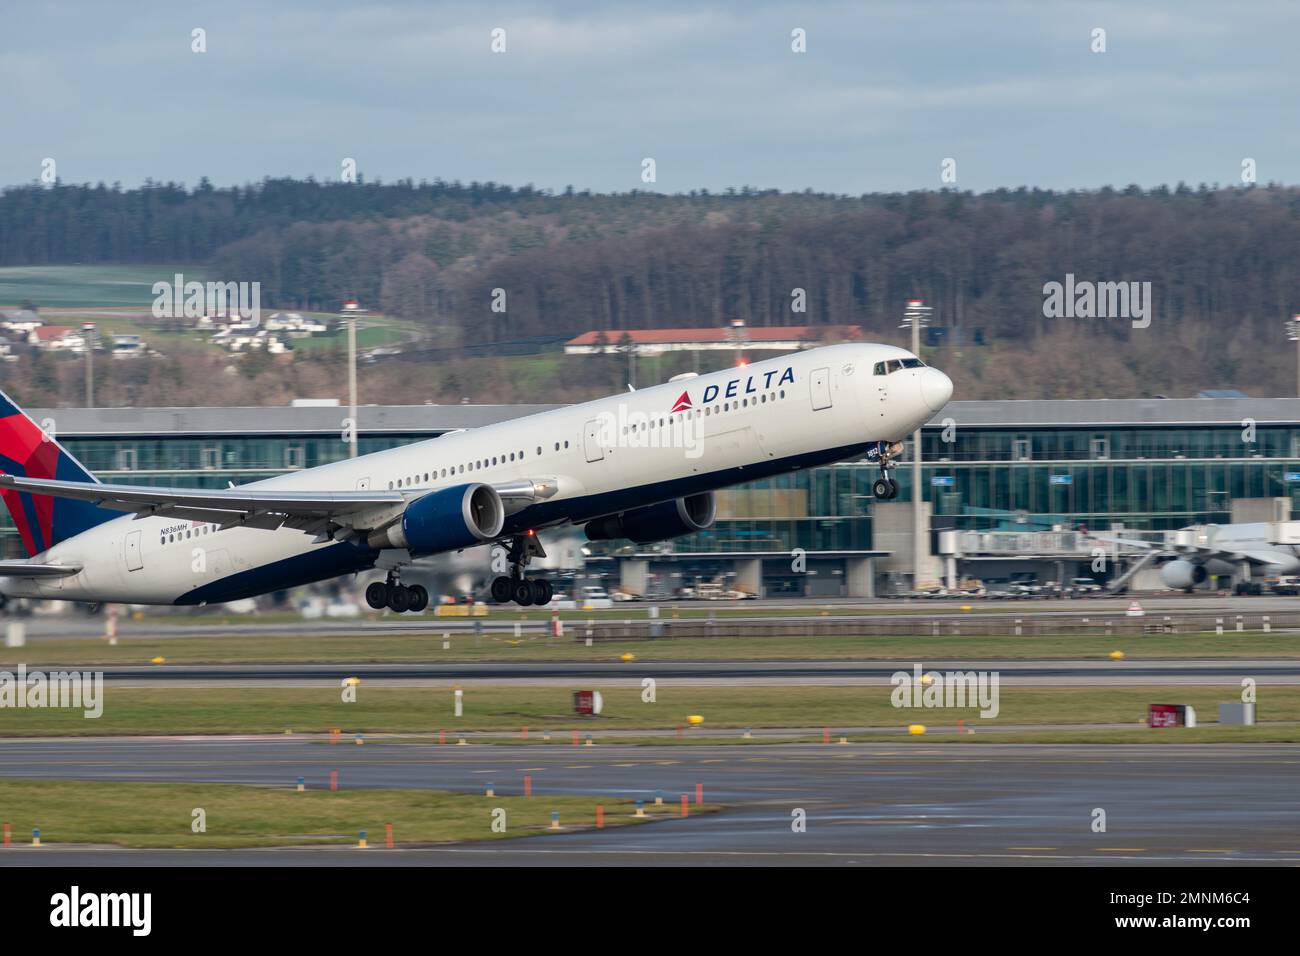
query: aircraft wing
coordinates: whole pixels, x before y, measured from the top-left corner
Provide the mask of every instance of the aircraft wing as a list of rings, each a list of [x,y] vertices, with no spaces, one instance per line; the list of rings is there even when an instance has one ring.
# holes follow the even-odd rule
[[[1266,566],[1284,564],[1288,556],[1280,552],[1272,551],[1241,551],[1218,548],[1202,545],[1171,545],[1131,539],[1093,535],[1098,540],[1144,548],[1157,554],[1182,555],[1208,559],[1218,559],[1228,562]]]
[[[78,565],[67,565],[41,564],[18,561],[0,561],[0,577],[55,577],[72,575],[78,573],[82,568]]]
[[[1289,556],[1280,552],[1272,551],[1221,551],[1216,553],[1228,561],[1239,562],[1247,562],[1253,565],[1265,566],[1286,564]]]
[[[9,490],[89,501],[99,506],[125,512],[134,512],[137,517],[161,516],[218,523],[224,527],[243,526],[272,529],[287,525],[306,531],[322,531],[331,521],[340,525],[353,524],[350,519],[369,511],[379,512],[404,504],[407,498],[399,491],[297,491],[289,489],[194,489],[80,482],[29,478],[0,473],[0,491]]]
[[[1136,539],[1099,535],[1090,535],[1094,539],[1108,543],[1114,543],[1142,549],[1168,555],[1194,555],[1206,557],[1225,556],[1234,553],[1203,545],[1173,544]]]

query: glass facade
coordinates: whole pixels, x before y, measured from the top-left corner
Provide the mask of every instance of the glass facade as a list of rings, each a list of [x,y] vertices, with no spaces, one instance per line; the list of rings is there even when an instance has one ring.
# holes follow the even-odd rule
[[[1229,520],[1233,499],[1288,497],[1300,513],[1300,425],[1239,425],[1082,427],[928,426],[922,435],[924,496],[932,502],[935,527],[978,530],[1047,529],[1063,523],[1101,529],[1115,522],[1134,529],[1162,529]],[[874,464],[857,462],[798,472],[718,492],[718,519],[710,530],[673,541],[675,552],[872,550],[872,482],[879,472]],[[216,488],[344,459],[349,449],[336,432],[246,435],[149,435],[105,437],[60,436],[68,450],[104,481]],[[359,450],[363,454],[437,436],[439,429],[360,437]],[[6,512],[0,520],[0,540],[7,558],[20,554],[17,535]],[[899,503],[911,500],[912,469],[906,457],[894,474],[901,486]]]
[[[932,503],[933,527],[978,530],[1047,530],[1062,524],[1104,529],[1117,522],[1131,529],[1173,529],[1201,523],[1230,522],[1233,499],[1290,497],[1294,511],[1300,513],[1300,427],[1271,425],[1248,428],[1233,424],[1197,426],[1133,426],[1008,428],[999,426],[927,426],[922,433],[924,495]],[[827,550],[872,548],[870,484],[878,474],[877,466],[860,461],[785,476],[719,494],[719,520],[709,531],[676,541],[674,550]],[[902,502],[912,500],[912,468],[906,458],[895,472]],[[732,501],[739,495],[750,509],[737,517]],[[797,489],[803,497],[791,499],[788,489]]]

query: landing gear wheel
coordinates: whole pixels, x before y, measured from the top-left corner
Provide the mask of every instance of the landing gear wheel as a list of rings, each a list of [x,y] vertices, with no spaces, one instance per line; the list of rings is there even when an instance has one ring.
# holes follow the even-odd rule
[[[533,603],[533,589],[529,581],[520,579],[513,582],[511,596],[513,601],[521,606],[527,606]]]
[[[372,609],[379,610],[383,609],[388,606],[388,586],[381,582],[374,582],[367,587],[365,593],[365,598],[367,603]]]
[[[888,479],[882,477],[875,480],[872,487],[873,494],[876,499],[882,500],[886,500],[894,496],[891,492],[892,491],[891,484]]]
[[[426,588],[418,584],[408,587],[409,601],[408,612],[417,613],[423,612],[427,607],[429,602],[429,595]]]
[[[511,578],[506,576],[499,576],[494,578],[491,584],[491,597],[495,603],[506,603],[512,600],[512,594],[513,582]]]
[[[897,498],[899,493],[899,485],[897,481],[891,477],[887,479],[889,487],[888,499],[892,500]]]
[[[531,579],[528,583],[531,594],[531,598],[530,603],[535,606],[543,606],[549,603],[553,595],[553,588],[549,581],[542,579]]]
[[[402,613],[408,610],[411,600],[410,589],[399,584],[393,587],[389,590],[388,601],[388,607],[395,612]]]

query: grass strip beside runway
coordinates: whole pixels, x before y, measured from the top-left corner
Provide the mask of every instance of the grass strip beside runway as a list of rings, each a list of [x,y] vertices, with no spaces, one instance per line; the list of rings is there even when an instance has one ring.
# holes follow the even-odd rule
[[[395,845],[493,839],[542,833],[550,829],[551,811],[559,811],[561,828],[595,827],[595,804],[603,804],[605,827],[637,822],[632,801],[569,796],[509,797],[416,790],[355,789],[331,792],[321,786],[299,793],[291,786],[279,788],[218,784],[107,783],[54,780],[0,780],[0,818],[11,825],[15,844],[30,843],[32,828],[40,828],[41,843],[109,844],[135,848],[220,848],[357,844],[359,831],[366,830],[369,852],[385,852],[385,824],[393,824]],[[492,814],[497,807],[505,811],[505,832],[492,831]],[[207,832],[193,833],[194,809],[202,809]],[[647,808],[648,819],[671,816],[676,807]],[[691,812],[717,810],[705,804]]]
[[[427,633],[313,633],[308,623],[300,635],[215,635],[207,633],[171,638],[122,636],[115,647],[101,639],[39,640],[20,648],[0,648],[0,666],[11,670],[23,661],[28,667],[146,665],[157,656],[169,664],[313,663],[601,662],[616,663],[625,652],[644,662],[675,661],[851,660],[884,659],[904,661],[1108,659],[1110,652],[1121,649],[1129,660],[1169,659],[1300,658],[1300,635],[1288,633],[1158,634],[1135,636],[834,636],[685,638],[595,641],[589,648],[570,626],[566,638],[485,633],[451,632],[448,650],[435,623]]]
[[[0,708],[0,736],[276,733],[325,733],[336,727],[346,735],[378,733],[456,734],[457,730],[519,732],[528,725],[533,741],[542,733],[600,735],[612,730],[672,730],[696,714],[705,718],[701,731],[723,728],[875,727],[897,729],[912,723],[953,727],[959,718],[977,730],[1002,725],[1125,724],[1137,727],[1151,703],[1193,704],[1202,723],[1216,719],[1218,703],[1240,700],[1237,685],[1203,686],[1044,688],[1001,686],[997,718],[980,718],[978,708],[894,708],[889,686],[710,686],[659,681],[653,702],[645,702],[640,684],[631,678],[627,687],[603,687],[604,711],[596,718],[575,716],[570,688],[547,685],[470,685],[464,689],[464,717],[454,718],[451,686],[424,687],[356,686],[356,702],[344,703],[340,687],[105,687],[102,717],[88,720],[76,709]],[[1258,689],[1258,719],[1269,721],[1300,721],[1300,686],[1264,686]]]

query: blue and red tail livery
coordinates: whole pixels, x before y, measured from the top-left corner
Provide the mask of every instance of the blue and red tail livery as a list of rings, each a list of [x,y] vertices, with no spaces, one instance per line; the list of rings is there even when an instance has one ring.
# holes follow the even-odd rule
[[[98,480],[6,396],[0,391],[0,473],[25,477],[93,483]],[[8,490],[2,496],[30,557],[40,554],[55,544],[118,516],[115,512],[88,502]]]

